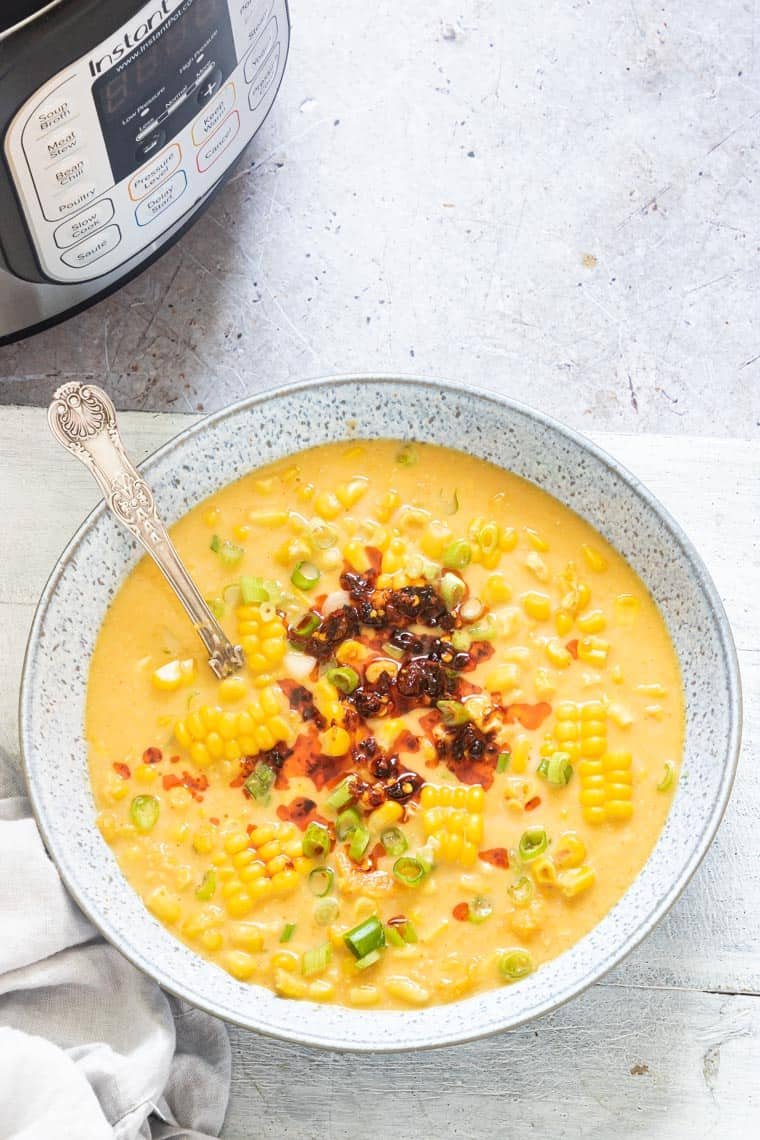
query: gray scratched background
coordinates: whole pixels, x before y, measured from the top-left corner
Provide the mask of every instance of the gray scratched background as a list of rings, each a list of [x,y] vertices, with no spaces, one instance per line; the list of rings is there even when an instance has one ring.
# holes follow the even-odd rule
[[[91,376],[106,381],[123,409],[207,411],[259,388],[326,372],[383,370],[446,375],[528,399],[581,428],[760,437],[760,336],[758,306],[760,76],[757,69],[760,17],[756,0],[440,0],[383,0],[292,0],[293,43],[287,76],[273,112],[229,184],[182,242],[121,292],[63,326],[0,351],[0,403],[45,403],[61,378]]]

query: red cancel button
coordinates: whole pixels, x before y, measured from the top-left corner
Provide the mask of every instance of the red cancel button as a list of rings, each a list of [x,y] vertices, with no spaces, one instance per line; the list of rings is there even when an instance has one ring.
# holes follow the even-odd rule
[[[199,150],[196,157],[197,168],[200,172],[204,172],[210,168],[226,150],[239,132],[240,124],[239,112],[234,109],[223,121],[211,137],[210,136]]]

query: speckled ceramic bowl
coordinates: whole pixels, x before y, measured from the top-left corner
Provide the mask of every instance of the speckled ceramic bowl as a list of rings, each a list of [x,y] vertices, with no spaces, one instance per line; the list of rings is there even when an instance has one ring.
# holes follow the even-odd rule
[[[687,728],[683,775],[669,816],[652,856],[615,908],[578,944],[522,982],[455,1003],[411,1012],[375,1012],[283,1000],[258,986],[242,984],[180,943],[145,910],[95,827],[83,733],[86,681],[93,645],[108,604],[141,552],[103,507],[95,510],[63,553],[45,589],[32,628],[24,672],[20,714],[22,748],[32,802],[45,842],[73,896],[102,933],[142,970],[172,992],[226,1020],[285,1039],[320,1046],[363,1050],[417,1048],[464,1041],[515,1025],[550,1010],[599,978],[637,944],[672,905],[705,853],[726,806],[734,774],[740,737],[740,686],[732,638],[720,600],[697,554],[673,521],[631,474],[581,437],[536,412],[484,393],[439,383],[350,377],[294,386],[247,400],[200,422],[159,450],[143,467],[165,520],[174,522],[199,500],[253,467],[318,443],[352,437],[401,437],[449,445],[496,463],[536,483],[583,516],[618,548],[644,579],[661,609],[678,653],[687,696]]]

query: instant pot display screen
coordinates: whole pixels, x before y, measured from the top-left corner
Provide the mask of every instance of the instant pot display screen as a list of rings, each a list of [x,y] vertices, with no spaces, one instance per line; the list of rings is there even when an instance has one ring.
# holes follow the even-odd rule
[[[90,68],[96,77],[92,89],[115,180],[120,181],[145,162],[190,121],[212,97],[235,67],[236,58],[227,0],[185,0],[172,13],[170,0],[157,0],[155,13],[146,17],[143,24],[118,38],[104,55],[91,59]]]

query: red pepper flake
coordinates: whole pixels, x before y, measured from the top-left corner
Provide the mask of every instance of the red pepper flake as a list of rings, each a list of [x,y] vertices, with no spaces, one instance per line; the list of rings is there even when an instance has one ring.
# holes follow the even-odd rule
[[[453,917],[458,921],[467,921],[469,918],[470,910],[468,902],[460,902],[452,910]]]
[[[217,826],[221,823],[218,817],[209,817],[209,822],[213,825]]]
[[[524,804],[524,811],[531,811],[535,809],[540,805],[542,801],[540,796],[534,796]]]
[[[478,858],[483,861],[501,869],[505,869],[509,867],[509,858],[507,849],[499,847],[479,852]]]
[[[576,638],[571,640],[566,643],[566,648],[573,658],[573,659],[578,660],[578,639]]]
[[[131,776],[131,772],[129,767],[126,763],[120,762],[113,762],[113,768],[118,775],[124,780],[128,780]]]
[[[245,830],[249,837],[252,833],[255,828],[255,824],[248,824]]]
[[[180,762],[180,757],[179,755],[175,755],[171,757],[170,758],[170,763],[175,764],[179,762]]]
[[[142,760],[144,764],[149,765],[159,763],[163,758],[161,749],[155,747],[149,747],[143,752]]]
[[[162,780],[163,788],[168,791],[176,787],[185,787],[198,802],[202,802],[204,792],[208,789],[209,784],[208,779],[203,773],[196,777],[184,770],[181,777],[179,777],[172,773],[163,774]]]
[[[525,728],[529,730],[537,730],[552,712],[552,706],[546,702],[539,702],[535,704],[519,703],[510,704],[506,709],[506,718],[508,723],[512,723],[516,720]]]

